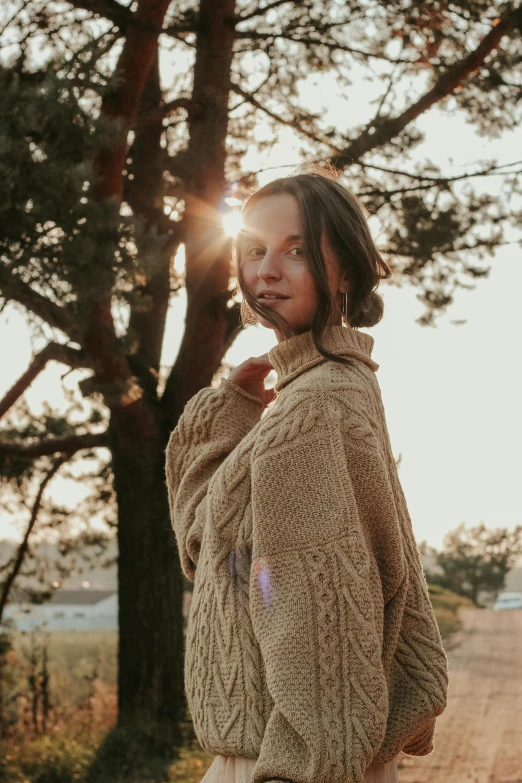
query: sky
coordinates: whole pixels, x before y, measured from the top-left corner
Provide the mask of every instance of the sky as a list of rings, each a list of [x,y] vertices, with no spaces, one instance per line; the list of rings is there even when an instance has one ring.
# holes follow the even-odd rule
[[[383,283],[379,289],[385,301],[385,313],[381,322],[370,329],[361,329],[374,338],[373,357],[380,367],[377,371],[393,452],[396,459],[400,456],[399,477],[404,490],[416,538],[438,548],[442,546],[444,534],[463,522],[470,526],[483,522],[489,527],[512,527],[522,523],[522,501],[520,491],[522,424],[520,401],[522,397],[522,374],[520,367],[521,318],[519,300],[522,289],[522,263],[508,248],[498,252],[489,279],[478,281],[476,290],[459,292],[451,312],[439,319],[436,327],[422,327],[414,322],[424,309],[412,289],[398,289]],[[259,356],[277,344],[273,332],[258,325],[246,329],[238,338],[225,358],[235,365],[252,356]],[[168,364],[175,355],[181,335],[176,329],[185,303],[180,298],[170,312]],[[275,372],[265,380],[269,387],[275,382]],[[466,318],[467,324],[456,326],[450,322]]]
[[[522,503],[520,491],[522,424],[520,401],[522,397],[522,374],[520,366],[522,263],[511,247],[497,252],[489,278],[478,281],[475,291],[460,291],[450,312],[438,320],[436,327],[421,327],[414,322],[423,310],[412,289],[398,289],[383,283],[380,289],[386,306],[383,320],[373,328],[361,330],[374,337],[373,359],[380,365],[377,371],[394,455],[401,458],[399,473],[417,539],[440,549],[444,534],[464,521],[469,526],[484,522],[488,527],[513,526],[522,523]],[[0,394],[4,393],[27,366],[31,349],[28,330],[21,315],[8,310],[0,319]],[[272,331],[255,325],[241,333],[225,358],[235,366],[250,356],[259,356],[277,343]],[[66,368],[55,363],[39,376],[26,395],[36,410],[43,399],[58,401],[60,379]],[[163,363],[173,362],[181,338],[185,298],[184,293],[173,301],[169,316]],[[0,515],[0,537],[18,537],[20,521]],[[60,494],[73,502],[77,496],[68,483],[63,481]],[[467,323],[456,327],[450,321],[465,318]],[[270,374],[267,385],[275,383],[275,373]]]
[[[374,337],[373,359],[381,366],[377,370],[394,455],[401,458],[399,473],[417,539],[440,549],[445,534],[464,521],[469,527],[483,522],[489,527],[522,525],[522,496],[520,491],[522,428],[522,372],[520,368],[522,325],[522,262],[520,245],[514,244],[499,249],[488,262],[492,267],[489,277],[478,281],[474,290],[459,290],[448,312],[437,319],[435,327],[422,327],[414,321],[424,311],[413,287],[396,288],[383,281],[379,289],[385,301],[385,317],[376,327],[362,330]],[[423,116],[417,126],[426,133],[426,140],[415,152],[419,159],[429,159],[456,173],[475,160],[497,158],[501,164],[522,157],[522,129],[492,141],[479,137],[461,115],[449,115],[435,109]],[[31,357],[30,335],[22,315],[8,306],[0,316],[0,396],[6,391],[27,367]],[[271,168],[298,161],[298,145],[289,133],[282,132],[274,149],[265,156],[246,155],[245,169],[265,169],[260,184],[283,173]],[[237,339],[224,360],[235,365],[269,350],[277,342],[272,331],[259,326],[248,327]],[[60,398],[60,378],[67,369],[53,363],[36,379],[26,396],[36,410],[44,399],[56,403]],[[162,364],[169,365],[174,361],[182,335],[185,301],[184,290],[170,304]],[[331,123],[343,108],[323,81],[311,99],[328,109]],[[22,520],[14,520],[0,511],[0,537],[19,538]],[[79,494],[70,483],[57,481],[55,491],[62,501],[74,503]],[[361,117],[372,94],[360,97]],[[276,377],[271,373],[266,384],[273,385]],[[486,186],[495,189],[495,183],[489,180]],[[465,320],[461,326],[451,322]]]

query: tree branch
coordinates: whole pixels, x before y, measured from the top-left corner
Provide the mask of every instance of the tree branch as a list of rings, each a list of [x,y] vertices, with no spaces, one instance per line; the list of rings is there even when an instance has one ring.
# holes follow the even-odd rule
[[[23,0],[22,5],[16,9],[12,15],[7,18],[3,25],[0,29],[0,39],[6,31],[17,17],[29,4],[32,0]]]
[[[332,51],[342,51],[367,60],[372,59],[382,60],[395,64],[405,64],[414,65],[416,61],[406,58],[394,58],[381,53],[374,53],[355,48],[334,40],[321,40],[319,37],[295,36],[289,33],[280,32],[264,32],[252,30],[237,31],[236,37],[240,39],[265,41],[266,40],[271,41],[278,39],[300,44],[307,47],[316,46],[320,46]]]
[[[368,168],[404,176],[416,181],[418,184],[412,184],[402,187],[392,189],[384,188],[374,188],[358,191],[359,197],[368,197],[382,195],[388,198],[394,195],[430,189],[437,186],[444,187],[454,182],[479,177],[505,176],[506,172],[504,170],[507,166],[520,165],[520,161],[513,164],[505,164],[499,167],[491,167],[472,173],[467,173],[450,177],[432,177],[424,175],[420,175],[388,169],[383,167],[359,163],[364,168]],[[510,171],[511,174],[522,174],[522,170],[518,170]]]
[[[51,469],[47,472],[40,484],[32,509],[30,519],[23,539],[18,549],[13,566],[3,586],[0,598],[0,625],[2,622],[3,614],[6,606],[11,588],[21,568],[28,549],[29,538],[36,522],[41,505],[43,494],[47,486],[60,468],[68,458],[64,456],[60,456],[55,462]]]
[[[69,4],[78,9],[89,11],[95,15],[103,17],[111,21],[119,27],[123,28],[132,22],[133,14],[130,10],[114,0],[68,0]]]
[[[464,174],[446,178],[436,177],[431,177],[425,174],[419,174],[368,163],[364,161],[358,161],[358,165],[362,167],[396,175],[402,176],[419,181],[425,182],[426,181],[434,184],[438,184],[442,182],[449,182],[473,177],[488,176],[495,174],[506,174],[504,170],[516,166],[522,165],[522,160],[517,160],[510,163],[507,163],[496,166],[490,166],[477,172]],[[515,174],[520,172],[511,172]]]
[[[153,108],[138,112],[136,124],[136,128],[141,128],[154,123],[172,114],[180,109],[184,109],[188,112],[194,114],[202,109],[201,104],[194,101],[189,98],[178,98]]]
[[[294,5],[294,0],[275,0],[260,8],[258,8],[254,11],[248,14],[237,16],[237,24],[248,20],[264,14],[268,11],[290,2]]]
[[[388,118],[368,126],[364,132],[337,155],[330,160],[337,169],[343,169],[357,161],[362,155],[386,143],[401,133],[407,125],[444,98],[450,95],[462,82],[482,65],[490,53],[496,49],[503,37],[522,24],[522,6],[504,15],[497,24],[488,33],[474,51],[448,69],[438,80],[432,89],[398,116],[394,118]]]
[[[112,198],[121,199],[123,190],[123,173],[127,152],[127,133],[135,124],[141,96],[151,68],[157,55],[158,38],[161,33],[163,21],[171,0],[155,0],[155,2],[139,2],[133,18],[133,24],[129,28],[113,74],[113,89],[105,93],[101,107],[101,116],[118,121],[120,125],[120,135],[108,146],[100,149],[95,160],[96,177],[92,189],[92,195],[96,201]]]
[[[108,436],[106,431],[101,433],[88,433],[81,435],[74,435],[52,438],[28,444],[23,442],[16,441],[0,443],[0,457],[9,457],[13,456],[30,458],[51,455],[57,453],[69,455],[69,457],[81,450],[108,446]]]
[[[198,389],[210,382],[220,364],[226,349],[225,343],[228,327],[226,314],[230,297],[230,244],[223,232],[219,209],[226,182],[227,134],[229,126],[229,95],[232,88],[230,79],[234,45],[235,0],[200,0],[192,98],[205,108],[198,118],[189,115],[188,123],[189,139],[184,161],[186,165],[185,188],[185,211],[183,219],[183,234],[185,243],[187,307],[184,336],[174,365],[167,379],[161,402],[167,427],[175,425],[184,404]]]
[[[85,367],[89,366],[87,360],[82,351],[73,348],[67,345],[51,342],[34,357],[29,367],[26,371],[16,382],[0,401],[0,419],[8,411],[30,385],[37,376],[44,368],[49,361],[53,360],[67,365],[73,368]]]
[[[195,26],[184,20],[178,24],[174,23],[163,29],[160,20],[152,19],[138,18],[138,13],[134,13],[114,0],[67,0],[74,8],[88,11],[95,15],[108,19],[124,31],[132,25],[139,26],[142,30],[154,35],[164,34],[179,39],[184,34],[195,31]]]
[[[134,296],[130,303],[130,312],[128,333],[134,344],[133,354],[129,361],[133,372],[139,379],[144,390],[148,390],[153,398],[156,396],[158,373],[170,296],[170,274],[171,260],[179,244],[180,238],[179,224],[174,224],[164,212],[163,207],[164,169],[161,142],[163,134],[163,110],[158,57],[151,68],[141,96],[138,118],[131,153],[132,161],[130,171],[133,177],[127,184],[128,201],[134,214],[144,219],[147,230],[153,230],[164,239],[164,243],[158,252],[157,263],[143,274],[141,283],[135,285]],[[147,124],[140,124],[139,117],[149,117]]]
[[[28,284],[15,275],[4,265],[0,263],[0,293],[5,299],[18,302],[51,326],[58,329],[70,337],[73,341],[78,342],[80,333],[75,324],[74,314],[62,306],[58,305],[36,291]]]
[[[251,94],[243,90],[240,86],[235,83],[231,83],[231,90],[238,95],[242,97],[245,101],[261,111],[279,123],[287,126],[316,142],[322,143],[335,153],[339,153],[339,148],[326,138],[318,136],[317,132],[309,130],[297,124],[296,120],[286,119],[271,111],[266,107]]]
[[[112,89],[104,94],[100,111],[102,118],[116,121],[119,126],[118,136],[108,145],[100,147],[94,161],[95,175],[92,182],[90,196],[96,202],[106,202],[120,203],[123,195],[124,181],[123,172],[126,166],[128,131],[135,126],[140,100],[152,66],[157,57],[158,40],[170,0],[141,0],[126,32],[124,43],[113,74]],[[96,378],[108,389],[124,389],[133,381],[129,363],[121,350],[116,334],[111,308],[111,292],[109,288],[101,288],[88,296],[86,301],[87,323],[81,344],[92,359]],[[122,404],[122,397],[115,397],[112,405]]]

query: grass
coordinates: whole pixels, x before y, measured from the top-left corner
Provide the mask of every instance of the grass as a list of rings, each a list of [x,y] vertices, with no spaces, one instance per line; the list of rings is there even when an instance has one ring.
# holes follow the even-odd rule
[[[59,731],[14,744],[0,743],[0,780],[4,783],[151,783],[161,781],[172,783],[199,783],[214,758],[197,747],[188,744],[181,749],[177,758],[164,766],[160,760],[151,760],[148,766],[133,764],[125,766],[126,759],[112,759],[111,767],[95,773],[94,777],[89,775],[89,769],[106,736],[106,730],[94,729],[84,731],[61,729]],[[118,765],[118,772],[114,772],[114,765]]]
[[[94,756],[97,744],[84,731],[80,737],[66,731],[53,732],[49,734],[13,743],[5,742],[0,755],[0,778],[3,783],[69,783],[73,781],[80,781]]]
[[[14,638],[12,667],[24,693],[18,701],[19,717],[26,726],[32,719],[32,701],[29,680],[31,672],[38,678],[42,673],[41,667],[43,647],[47,647],[50,709],[49,719],[54,726],[72,722],[84,725],[89,723],[111,726],[116,716],[117,631],[58,631],[51,633],[15,633]]]
[[[459,609],[462,607],[473,607],[474,605],[470,599],[458,595],[438,585],[430,584],[429,589],[430,598],[435,614],[441,635],[444,640],[448,639],[452,634],[460,630],[462,624],[459,615]]]
[[[116,711],[117,633],[109,631],[88,632],[66,631],[49,633],[14,633],[12,649],[8,656],[10,694],[15,694],[5,713],[11,712],[11,725],[6,737],[0,741],[0,783],[156,783],[161,780],[170,783],[199,783],[214,757],[204,752],[196,741],[187,741],[176,755],[166,759],[146,757],[140,740],[115,733]],[[45,722],[43,718],[42,683],[42,664],[44,647],[47,651],[49,684],[48,691],[49,707]],[[88,773],[100,754],[104,761],[94,766],[95,774]],[[33,712],[35,694],[36,698],[36,721]]]

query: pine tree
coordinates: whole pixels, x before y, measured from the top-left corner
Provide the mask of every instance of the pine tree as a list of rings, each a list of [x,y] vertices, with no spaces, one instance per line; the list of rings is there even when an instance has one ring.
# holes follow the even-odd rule
[[[0,102],[0,291],[4,300],[21,306],[46,345],[0,404],[0,416],[10,410],[48,361],[58,361],[75,371],[81,393],[103,403],[108,424],[104,432],[97,426],[32,437],[4,438],[0,455],[6,461],[61,454],[65,462],[84,449],[109,446],[118,513],[120,629],[119,658],[119,722],[176,735],[185,710],[183,691],[182,578],[169,520],[164,474],[164,447],[188,398],[212,380],[242,327],[230,264],[230,246],[221,225],[223,196],[234,182],[239,193],[256,184],[257,173],[244,170],[246,150],[268,151],[282,132],[293,135],[301,159],[332,162],[385,228],[382,247],[394,269],[396,281],[414,285],[426,307],[422,322],[428,324],[451,303],[455,290],[488,273],[484,260],[504,239],[507,227],[521,223],[508,198],[520,192],[520,164],[498,167],[493,160],[483,161],[456,176],[428,162],[415,162],[414,153],[423,136],[416,121],[434,105],[462,114],[482,134],[492,138],[515,127],[521,118],[519,85],[521,9],[507,2],[402,2],[291,0],[206,0],[171,3],[167,0],[141,0],[125,5],[113,0],[73,0],[57,6],[37,0],[13,0],[4,12]],[[182,285],[188,294],[185,332],[173,367],[160,367],[168,304]],[[344,119],[333,127],[307,102],[306,85],[323,76],[334,80]],[[372,117],[354,117],[348,100],[364,79],[381,90]],[[504,198],[487,193],[487,177],[503,178]],[[184,275],[176,274],[171,260],[183,244],[186,258]]]

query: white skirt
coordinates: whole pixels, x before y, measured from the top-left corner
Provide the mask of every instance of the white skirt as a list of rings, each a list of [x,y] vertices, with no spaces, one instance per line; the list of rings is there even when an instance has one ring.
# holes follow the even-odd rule
[[[256,760],[240,756],[229,756],[218,754],[202,779],[200,783],[250,783],[252,771]],[[397,757],[388,762],[373,765],[365,772],[364,783],[398,783],[398,770]]]

